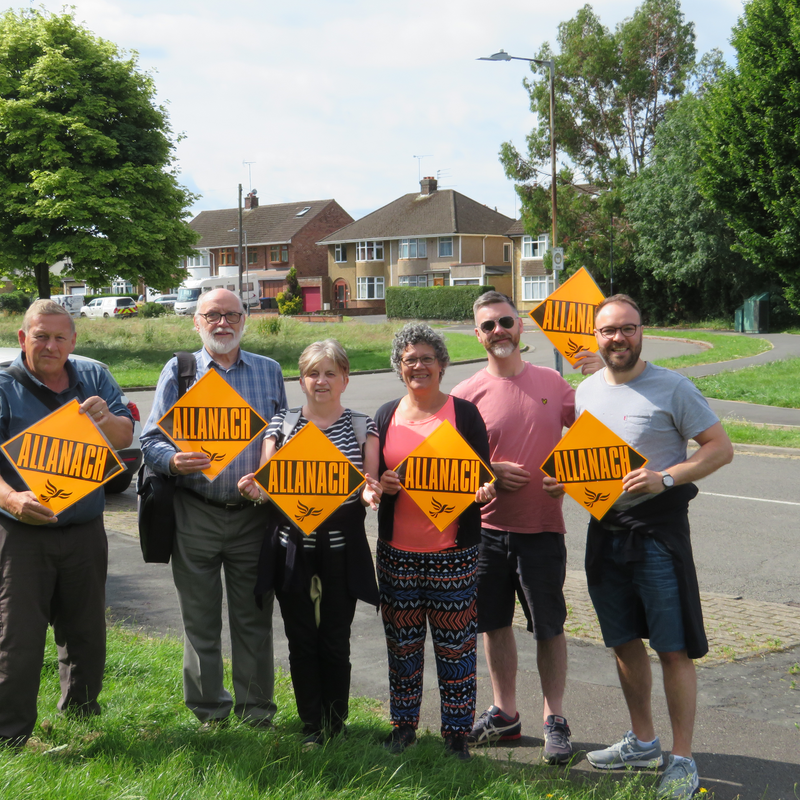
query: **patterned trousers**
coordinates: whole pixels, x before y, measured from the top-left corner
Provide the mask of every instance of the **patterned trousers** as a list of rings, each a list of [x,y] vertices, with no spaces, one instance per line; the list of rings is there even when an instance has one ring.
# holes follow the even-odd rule
[[[399,550],[379,540],[376,561],[382,613],[388,651],[391,720],[394,726],[407,724],[416,729],[419,721],[423,682],[424,652],[427,625],[429,624],[436,661],[441,707],[441,732],[470,733],[473,724],[476,699],[476,599],[478,547],[423,553]]]

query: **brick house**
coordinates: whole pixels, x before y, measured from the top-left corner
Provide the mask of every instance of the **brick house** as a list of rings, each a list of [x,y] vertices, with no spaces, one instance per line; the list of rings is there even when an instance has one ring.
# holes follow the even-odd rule
[[[314,311],[331,302],[327,248],[318,244],[320,239],[354,220],[334,199],[329,199],[267,205],[260,205],[256,192],[252,191],[246,196],[242,219],[243,237],[242,259],[248,284],[253,282],[255,291],[261,296],[272,297],[285,289],[285,279],[291,267],[296,267],[306,311]],[[189,280],[238,274],[238,208],[202,211],[189,225],[202,236],[196,246],[201,255],[186,260],[185,265],[189,272]]]
[[[536,236],[526,235],[521,218],[514,223],[505,234],[513,241],[513,286],[511,296],[520,311],[530,311],[550,294],[554,289],[553,273],[544,269],[543,255],[549,250],[549,235],[545,233]]]
[[[493,284],[498,290],[511,293],[512,241],[506,234],[514,221],[454,190],[439,190],[436,179],[428,177],[420,181],[420,192],[405,195],[372,213],[330,234],[319,242],[328,248],[328,272],[332,286],[333,308],[372,308],[378,313],[385,311],[385,287],[390,286],[433,286],[438,285]]]

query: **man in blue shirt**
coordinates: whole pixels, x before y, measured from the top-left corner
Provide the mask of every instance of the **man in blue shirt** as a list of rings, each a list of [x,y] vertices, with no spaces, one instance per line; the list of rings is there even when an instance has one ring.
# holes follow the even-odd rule
[[[25,484],[6,457],[0,455],[0,743],[20,747],[31,736],[37,717],[37,700],[47,626],[52,623],[58,650],[61,693],[58,709],[86,716],[100,714],[99,698],[105,662],[105,584],[107,568],[107,544],[103,522],[104,492],[99,488],[56,516]],[[29,307],[18,335],[22,352],[12,366],[22,370],[33,391],[7,372],[0,373],[0,441],[6,442],[72,399],[80,400],[80,411],[93,419],[115,449],[127,447],[132,442],[133,420],[105,369],[97,363],[68,359],[77,344],[74,323],[66,309],[49,300],[38,300]]]
[[[201,452],[180,452],[156,425],[178,399],[177,359],[170,360],[161,373],[152,410],[141,439],[145,462],[155,471],[178,476],[175,502],[176,532],[172,556],[172,568],[185,631],[183,679],[185,703],[203,723],[220,723],[233,711],[240,718],[256,726],[269,725],[276,708],[273,701],[274,675],[272,640],[272,596],[265,596],[262,609],[257,608],[254,596],[258,559],[267,520],[265,507],[242,499],[236,483],[244,475],[258,470],[261,451],[260,440],[252,442],[211,482],[200,472],[211,467],[209,457]],[[281,368],[274,360],[240,350],[239,344],[246,324],[239,296],[227,290],[219,289],[202,294],[193,320],[204,347],[195,354],[198,380],[213,369],[267,422],[287,405]],[[221,569],[224,569],[231,638],[234,699],[224,687],[221,640],[222,624],[222,590]]]

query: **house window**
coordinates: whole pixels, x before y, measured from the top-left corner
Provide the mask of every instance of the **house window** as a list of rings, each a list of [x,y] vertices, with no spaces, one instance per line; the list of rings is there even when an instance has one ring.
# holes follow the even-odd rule
[[[408,276],[399,276],[399,286],[416,287],[426,287],[428,284],[426,275],[412,275]]]
[[[312,207],[307,206],[300,210],[296,215],[296,217],[301,217],[305,215],[311,208]]]
[[[219,251],[218,266],[229,266],[236,265],[236,250],[233,248],[223,248]]]
[[[504,263],[509,263],[511,260],[511,247],[512,247],[510,243],[503,243],[503,259]]]
[[[361,241],[357,243],[357,250],[356,261],[371,261],[376,260],[381,261],[384,259],[383,250],[383,241],[376,241],[369,240],[365,241]]]
[[[453,237],[440,237],[438,240],[438,254],[440,258],[453,257]]]
[[[523,301],[543,301],[553,292],[554,288],[553,278],[550,274],[540,276],[523,276]]]
[[[286,264],[289,260],[288,251],[288,245],[274,245],[270,247],[270,261],[274,263],[282,262]]]
[[[357,280],[357,300],[378,299],[384,299],[384,277],[359,277]]]
[[[536,238],[529,236],[522,236],[522,258],[525,259],[543,258],[544,254],[549,248],[549,236],[546,234],[541,234]]]
[[[248,258],[247,260],[249,265],[254,265],[258,263],[258,252],[255,250],[248,250]]]
[[[451,282],[453,286],[476,285],[480,285],[480,278],[471,278],[469,279],[455,279]]]
[[[205,267],[209,266],[209,254],[207,250],[199,252],[201,253],[197,256],[191,256],[187,258],[187,267]]]
[[[347,245],[343,243],[335,245],[334,252],[334,259],[336,263],[345,263],[347,260]]]
[[[112,284],[112,292],[115,294],[131,294],[133,290],[131,283],[123,279],[115,279]]]
[[[427,240],[414,238],[412,239],[400,239],[398,259],[427,258]]]

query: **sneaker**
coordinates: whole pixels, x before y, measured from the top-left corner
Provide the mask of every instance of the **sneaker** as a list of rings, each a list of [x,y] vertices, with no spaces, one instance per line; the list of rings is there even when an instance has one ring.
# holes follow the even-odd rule
[[[325,740],[323,732],[315,732],[304,737],[301,743],[301,749],[306,752],[312,751],[321,748],[324,744]]]
[[[472,747],[502,741],[518,740],[521,736],[521,724],[518,712],[512,720],[504,715],[499,708],[493,705],[481,714],[467,738],[468,745]]]
[[[383,741],[383,747],[393,754],[399,754],[416,743],[416,733],[414,728],[408,724],[400,724],[394,728],[388,737]]]
[[[467,734],[455,732],[446,732],[444,735],[445,749],[446,753],[453,756],[463,761],[469,761],[471,757],[467,740]]]
[[[657,798],[661,800],[688,800],[699,790],[699,775],[694,760],[680,758],[676,759],[675,755],[670,755],[667,766],[658,785]]]
[[[573,750],[570,738],[571,732],[566,720],[563,716],[555,715],[549,715],[544,726],[544,748],[542,754],[543,761],[551,765],[565,764],[572,758]]]
[[[602,750],[588,752],[585,757],[593,767],[600,769],[619,769],[627,767],[637,767],[656,768],[664,763],[658,736],[650,747],[645,748],[641,746],[633,731],[628,731],[621,741]]]

